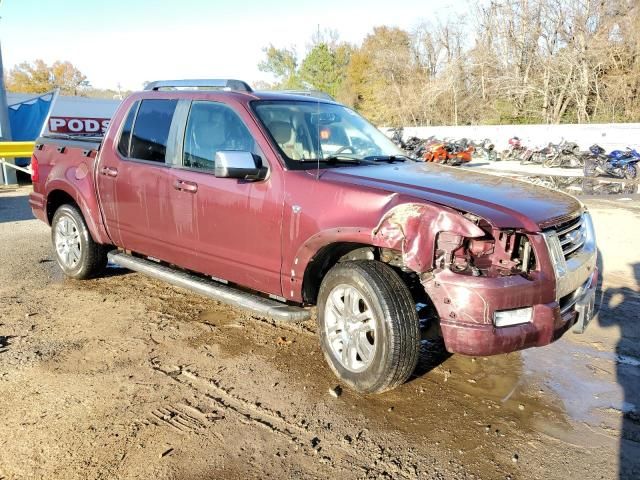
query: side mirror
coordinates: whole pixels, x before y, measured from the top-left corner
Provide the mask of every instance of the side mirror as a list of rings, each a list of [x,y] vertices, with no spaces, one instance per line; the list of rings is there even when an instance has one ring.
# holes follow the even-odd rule
[[[252,180],[258,180],[266,177],[267,168],[263,167],[261,158],[247,151],[218,151],[215,156],[215,168],[214,173],[216,177],[225,178],[232,178]]]

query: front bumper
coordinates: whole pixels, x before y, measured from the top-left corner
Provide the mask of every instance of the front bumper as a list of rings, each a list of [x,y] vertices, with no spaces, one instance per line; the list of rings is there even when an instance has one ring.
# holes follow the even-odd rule
[[[440,324],[446,347],[450,352],[472,355],[493,355],[551,343],[562,335],[575,324],[574,332],[581,333],[591,317],[598,277],[597,262],[597,249],[594,230],[589,214],[581,215],[580,224],[585,224],[575,236],[580,245],[567,253],[568,241],[552,230],[528,237],[535,253],[537,267],[527,278],[517,275],[496,278],[463,276],[447,271],[440,271],[430,282],[424,283],[425,289],[432,300],[440,318]],[[495,311],[520,309],[532,307],[531,321],[510,326],[496,327],[494,323]]]
[[[549,344],[561,337],[569,329],[575,325],[574,330],[583,331],[589,319],[587,311],[580,314],[586,300],[593,296],[598,282],[598,271],[596,267],[588,279],[580,289],[573,303],[561,306],[560,302],[555,301],[550,303],[533,305],[533,314],[531,322],[512,326],[497,328],[492,324],[478,324],[447,319],[441,319],[441,328],[446,347],[449,352],[477,356],[485,356],[511,352],[531,347],[542,346]]]

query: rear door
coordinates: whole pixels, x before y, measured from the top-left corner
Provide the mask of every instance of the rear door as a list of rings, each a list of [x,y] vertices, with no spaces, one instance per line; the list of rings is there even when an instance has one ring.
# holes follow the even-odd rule
[[[134,103],[127,114],[115,148],[104,152],[97,172],[98,188],[105,222],[110,236],[118,246],[150,256],[169,261],[176,260],[171,245],[178,242],[177,219],[173,216],[176,212],[171,203],[175,190],[170,166],[175,155],[174,143],[170,142],[170,135],[175,130],[174,115],[179,101],[174,99],[144,99]]]
[[[260,156],[265,166],[270,164],[259,144],[265,139],[254,137],[247,125],[252,120],[240,106],[234,107],[216,101],[192,101],[182,132],[177,133],[181,141],[181,166],[172,170],[173,182],[184,187],[176,193],[172,206],[177,229],[189,234],[183,235],[180,247],[186,267],[261,291],[281,295],[280,269],[281,265],[281,222],[283,199],[282,177],[271,168],[265,180],[253,181],[214,177],[215,153],[220,150],[249,151]]]

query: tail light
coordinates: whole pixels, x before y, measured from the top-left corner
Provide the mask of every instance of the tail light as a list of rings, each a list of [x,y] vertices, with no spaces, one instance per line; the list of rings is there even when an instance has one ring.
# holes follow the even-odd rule
[[[31,161],[31,179],[34,184],[39,182],[39,167],[37,159],[34,154],[33,156],[32,154]]]

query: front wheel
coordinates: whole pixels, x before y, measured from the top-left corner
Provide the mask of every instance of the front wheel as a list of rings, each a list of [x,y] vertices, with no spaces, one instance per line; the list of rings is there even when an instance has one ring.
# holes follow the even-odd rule
[[[562,163],[562,160],[559,154],[557,154],[553,156],[546,157],[543,162],[543,166],[549,168],[559,167]]]
[[[637,178],[638,174],[638,169],[637,164],[630,164],[625,167],[623,174],[624,174],[624,178],[630,180],[634,180]]]
[[[66,204],[58,208],[53,216],[51,234],[57,260],[60,267],[66,276],[76,279],[86,279],[97,275],[103,270],[107,263],[107,247],[95,242],[92,238],[81,213],[78,208],[72,205]]]
[[[376,261],[355,261],[340,263],[333,267],[322,281],[318,299],[318,321],[320,341],[324,355],[333,372],[347,385],[360,393],[379,393],[392,389],[406,381],[415,369],[418,359],[420,342],[419,325],[414,302],[408,289],[393,269],[386,264]]]

